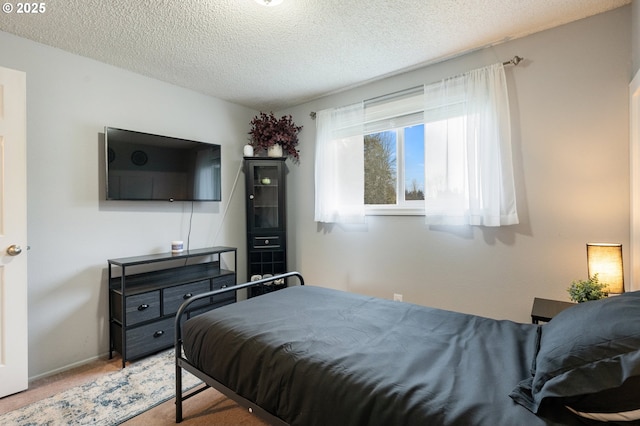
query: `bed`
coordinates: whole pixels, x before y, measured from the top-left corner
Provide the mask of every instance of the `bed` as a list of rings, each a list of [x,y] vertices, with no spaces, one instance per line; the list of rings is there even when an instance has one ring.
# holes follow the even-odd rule
[[[299,273],[294,272],[271,278],[299,279],[301,284],[229,305],[186,320],[181,318],[188,305],[200,297],[207,297],[222,290],[194,297],[183,304],[176,319],[176,423],[182,420],[182,402],[204,388],[183,395],[181,382],[183,368],[270,423],[280,425],[583,425],[599,424],[601,419],[635,425],[640,415],[640,292],[633,292],[595,302],[587,302],[565,310],[545,325],[523,324],[374,298],[305,284]],[[270,282],[263,280],[239,285],[232,290]]]

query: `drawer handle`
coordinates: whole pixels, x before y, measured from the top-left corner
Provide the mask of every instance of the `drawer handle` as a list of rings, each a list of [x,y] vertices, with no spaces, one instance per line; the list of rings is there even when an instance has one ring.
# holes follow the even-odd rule
[[[149,305],[147,304],[142,304],[138,306],[138,310],[141,311],[145,310],[145,309],[149,308]]]
[[[154,339],[155,338],[157,338],[163,335],[164,333],[164,331],[163,330],[159,330],[157,331],[153,334]]]
[[[192,297],[192,293],[188,293],[184,295],[183,298],[184,299],[186,300],[187,299],[191,297]]]

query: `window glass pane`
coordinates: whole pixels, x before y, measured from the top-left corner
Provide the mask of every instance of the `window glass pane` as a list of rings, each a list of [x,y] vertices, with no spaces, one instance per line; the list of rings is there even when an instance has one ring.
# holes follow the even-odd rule
[[[424,200],[424,178],[425,174],[424,155],[425,151],[424,144],[424,124],[404,128],[404,165],[405,187],[405,200]]]
[[[397,146],[397,135],[395,131],[385,131],[366,135],[364,138],[364,151],[365,197],[365,204],[396,204],[397,173],[396,168]]]
[[[278,205],[279,195],[278,168],[273,166],[259,166],[255,165],[253,169],[253,225],[256,229],[263,228],[275,228],[279,227],[279,218]]]

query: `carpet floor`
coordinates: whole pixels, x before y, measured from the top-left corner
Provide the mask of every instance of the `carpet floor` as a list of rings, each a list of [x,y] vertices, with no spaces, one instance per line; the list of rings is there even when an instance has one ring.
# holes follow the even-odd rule
[[[120,359],[99,360],[72,370],[30,383],[29,390],[0,399],[0,424],[32,425],[75,425],[79,424],[126,425],[175,425],[175,396],[173,390],[167,390],[173,380],[173,366],[171,353],[164,353],[126,365],[126,369],[121,369]],[[183,425],[237,425],[262,426],[266,424],[215,390],[208,389],[183,403]],[[185,372],[185,385],[192,386],[199,381]],[[150,368],[149,364],[158,365],[164,364],[164,373],[159,373],[159,368]],[[158,376],[171,376],[162,380]]]

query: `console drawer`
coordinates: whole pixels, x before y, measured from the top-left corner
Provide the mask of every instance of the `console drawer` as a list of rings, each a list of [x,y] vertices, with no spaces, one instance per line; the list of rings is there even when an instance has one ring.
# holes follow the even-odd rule
[[[160,317],[160,291],[156,290],[125,297],[126,312],[126,325],[134,325],[138,323]],[[113,317],[121,323],[123,322],[122,297],[118,292],[111,292]]]
[[[270,236],[261,236],[253,238],[253,249],[271,249],[280,248],[282,243],[280,236],[276,235]]]
[[[187,299],[192,296],[210,291],[210,280],[204,280],[198,282],[167,288],[163,290],[163,315],[171,315],[175,314],[182,303]],[[191,309],[205,305],[210,304],[210,298],[205,298],[192,303],[188,308]]]
[[[174,318],[166,318],[166,319],[135,328],[127,329],[126,340],[127,359],[132,359],[164,349],[172,346],[174,342],[175,322]]]
[[[233,286],[236,284],[235,274],[229,274],[231,275],[226,275],[214,278],[213,281],[212,290],[215,290],[228,287]],[[234,292],[229,292],[230,295]]]
[[[235,274],[232,274],[215,278],[213,281],[212,290],[216,290],[233,286],[236,284]],[[212,303],[219,305],[231,303],[236,301],[236,291],[230,291],[225,293],[217,295],[212,297]]]

